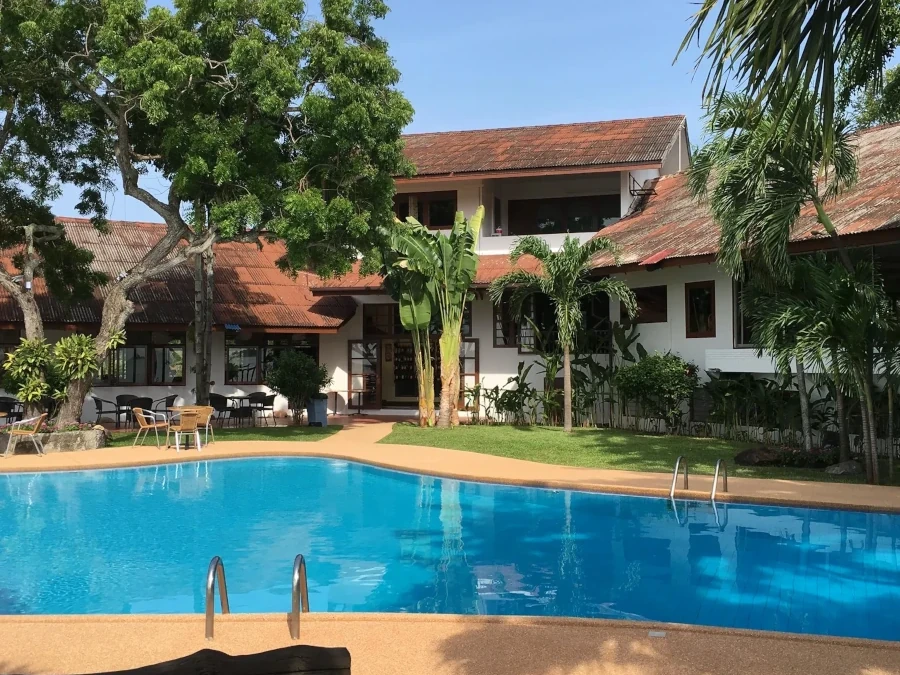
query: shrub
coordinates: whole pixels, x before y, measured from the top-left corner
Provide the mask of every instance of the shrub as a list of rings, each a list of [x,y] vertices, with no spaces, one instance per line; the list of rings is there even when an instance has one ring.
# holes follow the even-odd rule
[[[321,391],[330,384],[332,379],[328,374],[326,365],[318,365],[314,359],[304,353],[292,350],[285,350],[279,356],[266,377],[266,385],[275,392],[285,397],[296,419],[299,419],[299,412],[303,410],[310,399],[315,398],[320,398],[328,396]]]
[[[695,365],[672,353],[650,355],[635,363],[623,367],[615,374],[615,385],[626,399],[637,402],[645,412],[665,420],[670,432],[680,425],[684,405],[690,398],[698,383],[698,371]]]

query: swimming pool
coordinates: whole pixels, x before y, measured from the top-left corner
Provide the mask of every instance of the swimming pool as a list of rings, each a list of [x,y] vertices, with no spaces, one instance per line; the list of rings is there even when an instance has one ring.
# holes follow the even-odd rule
[[[482,484],[401,473],[342,461],[306,458],[270,458],[216,461],[133,469],[0,476],[0,614],[162,613],[202,612],[205,570],[213,554],[225,561],[232,612],[285,612],[289,610],[292,560],[298,552],[307,556],[311,611],[405,612],[563,616],[637,619],[893,640],[900,640],[899,515],[725,504],[715,513],[708,503],[678,502],[675,510],[667,500]]]

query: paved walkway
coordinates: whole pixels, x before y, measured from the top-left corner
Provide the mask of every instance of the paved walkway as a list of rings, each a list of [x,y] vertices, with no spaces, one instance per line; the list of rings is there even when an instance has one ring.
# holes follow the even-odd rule
[[[203,448],[203,452],[162,450],[152,446],[133,448],[109,448],[91,451],[42,455],[18,455],[0,460],[0,473],[48,470],[91,469],[193,461],[205,459],[263,456],[319,456],[340,458],[390,468],[462,479],[567,489],[668,496],[672,476],[667,474],[557,466],[462,451],[377,443],[391,432],[392,423],[356,418],[343,418],[344,430],[317,442],[278,441],[220,441]],[[719,493],[720,501],[798,504],[900,512],[900,488],[884,486],[733,477],[729,479],[729,494]],[[691,476],[691,492],[678,491],[676,496],[709,499],[712,483],[711,476]]]
[[[900,647],[885,644],[709,629],[570,619],[537,620],[525,618],[313,613],[301,617],[301,644],[347,647],[351,654],[353,675],[735,675],[900,675]],[[290,645],[287,615],[246,615],[216,616],[215,640],[205,641],[203,616],[72,617],[24,618],[0,617],[0,673],[52,673],[60,675],[132,668],[184,656],[207,647],[233,654],[252,653]],[[649,637],[650,629],[665,631],[665,637]]]

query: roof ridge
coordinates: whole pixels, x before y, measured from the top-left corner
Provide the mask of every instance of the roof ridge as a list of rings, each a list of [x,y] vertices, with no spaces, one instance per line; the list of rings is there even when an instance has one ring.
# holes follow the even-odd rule
[[[574,127],[608,123],[622,123],[652,120],[686,119],[686,114],[674,114],[670,115],[664,115],[598,120],[578,122],[527,125],[473,129],[435,131],[429,132],[416,132],[403,134],[403,138],[456,134],[469,134],[532,129],[546,129],[564,127]]]
[[[160,222],[142,221],[123,220],[117,219],[107,219],[108,224],[135,225],[141,226],[143,225],[157,227],[165,227],[165,223]],[[66,216],[57,216],[53,217],[56,222],[73,224],[78,225],[92,225],[91,219],[82,217]]]

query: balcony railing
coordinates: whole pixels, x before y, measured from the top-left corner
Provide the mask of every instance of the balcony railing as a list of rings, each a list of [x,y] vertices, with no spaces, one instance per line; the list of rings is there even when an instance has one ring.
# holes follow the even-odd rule
[[[522,236],[501,236],[483,235],[479,240],[479,253],[484,254],[508,254]],[[553,251],[558,250],[562,245],[567,235],[566,233],[556,233],[552,234],[538,235],[547,242]],[[597,234],[595,232],[579,232],[570,234],[581,242],[587,241]]]

